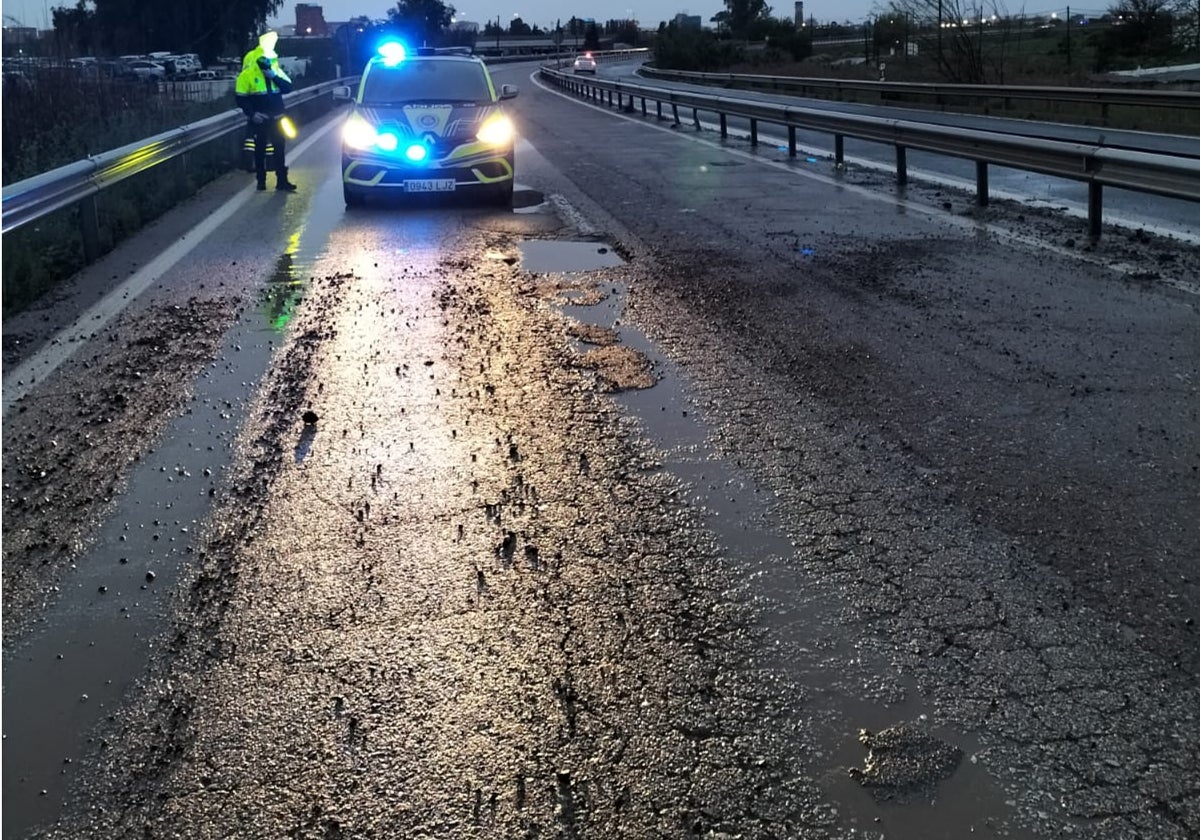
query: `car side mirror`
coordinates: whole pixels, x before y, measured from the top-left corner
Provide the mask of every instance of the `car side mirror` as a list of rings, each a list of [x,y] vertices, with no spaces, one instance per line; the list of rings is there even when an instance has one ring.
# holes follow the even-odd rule
[[[346,102],[350,101],[352,97],[350,86],[340,86],[333,89],[332,93],[332,97],[335,102]]]
[[[517,86],[510,84],[504,84],[501,88],[499,99],[503,100],[515,98],[518,94],[518,90]]]

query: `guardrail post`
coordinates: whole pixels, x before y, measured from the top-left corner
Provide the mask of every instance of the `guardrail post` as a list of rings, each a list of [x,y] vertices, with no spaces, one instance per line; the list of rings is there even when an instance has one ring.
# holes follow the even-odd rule
[[[896,151],[897,184],[902,185],[906,185],[907,181],[907,148],[897,144]]]
[[[646,98],[642,96],[641,101],[641,112],[643,117],[647,116],[647,105]]]
[[[624,110],[623,94],[617,91],[617,104],[618,110]],[[610,106],[611,104],[611,93],[610,95]]]
[[[758,146],[758,120],[752,118],[750,121],[750,141],[752,146]]]
[[[976,182],[977,194],[976,201],[978,206],[987,206],[989,199],[988,166],[985,161],[978,160],[975,162],[976,174]]]
[[[1102,230],[1102,194],[1103,188],[1101,184],[1091,180],[1088,184],[1088,214],[1089,234],[1093,239],[1100,238]]]
[[[189,155],[186,151],[177,155],[175,167],[175,175],[176,189],[179,195],[186,195],[187,191],[187,172],[188,168],[187,164]]]
[[[844,135],[838,134],[835,137],[835,163],[840,166],[844,164]]]
[[[721,138],[727,138],[728,134],[727,123],[727,117],[725,113],[719,113],[720,132]]]
[[[672,103],[672,107],[673,119],[675,125],[679,125],[680,121],[678,113],[678,107],[676,103]]]
[[[661,120],[663,119],[662,106],[662,101],[656,101],[656,107],[657,119]]]
[[[788,147],[789,157],[795,157],[797,153],[796,132],[796,127],[788,125]]]
[[[99,257],[100,253],[98,211],[96,194],[85,197],[78,203],[80,218],[83,248],[85,259],[90,263]]]
[[[693,108],[693,126],[696,131],[701,131],[701,126],[698,109]]]
[[[1101,116],[1103,125],[1108,125],[1109,123],[1108,116],[1109,118],[1109,107],[1108,103],[1103,103],[1101,106]]]

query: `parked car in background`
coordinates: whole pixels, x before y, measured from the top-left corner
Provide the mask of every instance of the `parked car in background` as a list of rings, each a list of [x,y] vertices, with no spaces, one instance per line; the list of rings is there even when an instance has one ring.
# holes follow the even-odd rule
[[[166,78],[167,74],[166,68],[161,64],[146,60],[126,61],[123,66],[121,75],[127,78],[135,78],[139,80],[162,80]]]

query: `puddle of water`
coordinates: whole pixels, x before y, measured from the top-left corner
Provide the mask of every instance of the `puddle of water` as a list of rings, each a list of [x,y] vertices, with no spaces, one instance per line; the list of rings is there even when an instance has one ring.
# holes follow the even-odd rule
[[[573,242],[554,240],[527,240],[519,244],[522,270],[529,273],[572,273],[619,266],[624,262],[610,246],[603,242]]]
[[[146,675],[146,667],[169,624],[172,592],[192,553],[198,526],[209,514],[212,498],[220,489],[245,412],[246,403],[270,364],[278,333],[283,332],[308,284],[297,279],[302,268],[314,263],[341,213],[323,214],[318,208],[310,215],[308,227],[295,232],[262,294],[262,308],[249,308],[230,331],[216,360],[194,383],[193,398],[180,416],[169,424],[157,446],[131,471],[127,490],[65,580],[40,625],[5,658],[3,666],[3,835],[20,837],[58,817],[70,795],[76,767],[96,745],[103,720],[117,709],[124,694]],[[305,456],[313,442],[311,435],[296,447],[297,460]]]
[[[620,392],[615,398],[638,418],[651,441],[662,454],[664,467],[688,486],[688,501],[705,515],[708,525],[736,562],[745,564],[750,594],[763,608],[763,620],[781,644],[772,648],[780,654],[770,665],[806,690],[803,714],[811,720],[813,733],[811,772],[838,809],[840,822],[857,836],[907,840],[949,840],[963,837],[998,838],[992,827],[1011,812],[1000,789],[972,757],[980,751],[977,742],[962,733],[927,726],[925,709],[913,683],[897,678],[885,663],[865,662],[834,613],[838,605],[818,597],[790,561],[796,552],[789,538],[771,525],[771,494],[763,492],[737,465],[723,459],[709,446],[709,429],[688,400],[684,381],[676,368],[645,335],[622,321],[626,286],[605,282],[606,299],[598,306],[566,304],[559,310],[581,322],[615,330],[625,344],[649,357],[660,376],[653,389]],[[963,750],[963,760],[952,776],[939,782],[933,800],[900,804],[878,801],[848,773],[849,767],[862,767],[867,749],[857,740],[860,727],[875,732],[901,722],[914,722]]]
[[[288,250],[278,259],[274,271],[262,291],[260,303],[269,329],[277,333],[285,333],[307,288],[307,283],[297,275],[300,267],[295,264],[294,254]]]

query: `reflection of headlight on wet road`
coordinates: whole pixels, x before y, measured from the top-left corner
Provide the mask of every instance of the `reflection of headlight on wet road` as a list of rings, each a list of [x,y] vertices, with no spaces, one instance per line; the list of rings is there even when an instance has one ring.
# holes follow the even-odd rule
[[[296,139],[297,133],[294,123],[286,116],[282,116],[279,121],[279,126],[282,134],[289,139]]]

